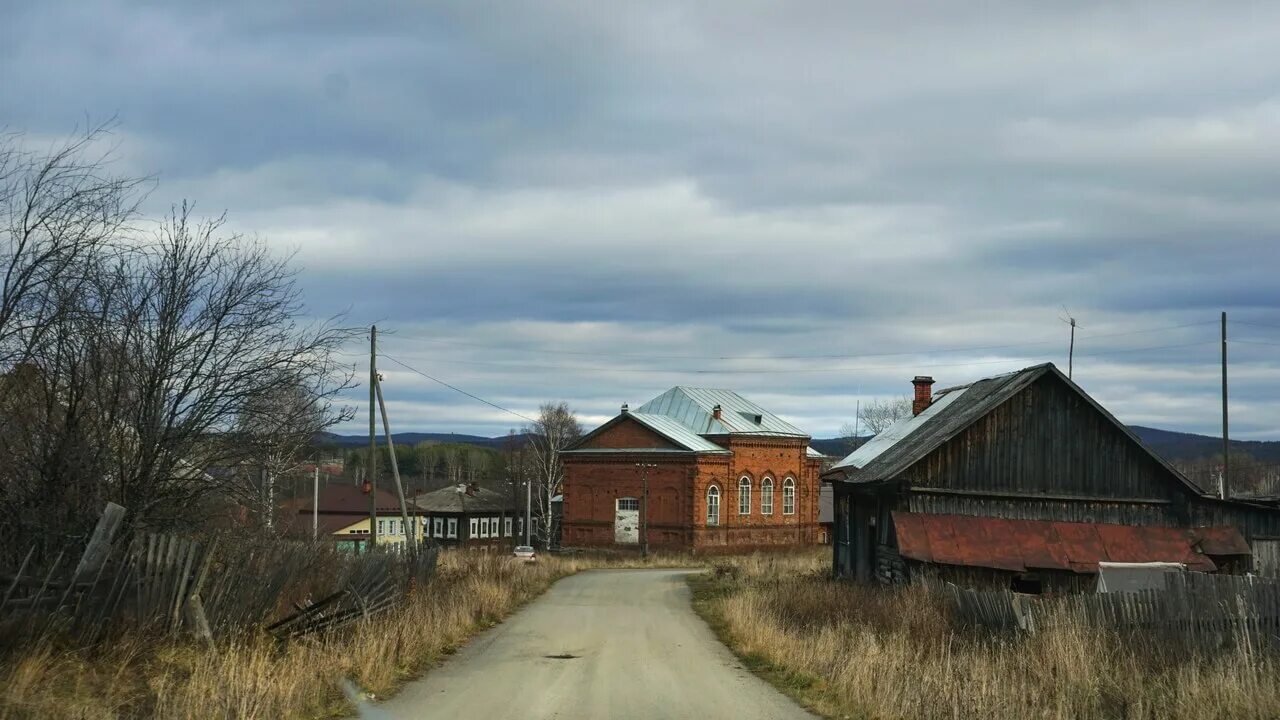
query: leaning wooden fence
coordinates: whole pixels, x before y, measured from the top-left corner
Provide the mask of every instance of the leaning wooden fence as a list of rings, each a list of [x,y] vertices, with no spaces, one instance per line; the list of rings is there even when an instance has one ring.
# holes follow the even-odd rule
[[[1063,624],[1073,624],[1093,628],[1159,633],[1194,644],[1218,645],[1233,637],[1259,642],[1280,641],[1280,580],[1250,576],[1211,575],[1197,572],[1165,575],[1165,588],[1132,592],[1069,595],[1046,597],[1017,594],[1007,591],[982,591],[958,587],[949,583],[941,587],[949,599],[956,618],[961,624],[999,630],[1019,630],[1032,632]]]
[[[393,549],[361,555],[336,552],[333,548],[312,543],[183,536],[172,534],[140,534],[127,538],[121,532],[125,509],[110,504],[78,557],[64,551],[42,568],[35,568],[30,550],[14,574],[0,574],[4,595],[0,602],[0,625],[12,632],[35,634],[58,629],[89,643],[124,628],[162,635],[192,634],[206,641],[252,628],[264,628],[283,639],[328,629],[381,612],[395,604],[410,588],[429,579],[435,570],[439,549],[425,546],[416,556]]]

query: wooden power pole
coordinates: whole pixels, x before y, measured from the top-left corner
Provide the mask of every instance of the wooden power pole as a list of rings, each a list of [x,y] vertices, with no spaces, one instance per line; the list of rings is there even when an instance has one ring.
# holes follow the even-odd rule
[[[397,495],[408,551],[412,554],[416,553],[415,538],[417,529],[415,520],[415,525],[410,523],[403,487],[398,469],[398,461],[396,457],[387,411],[380,384],[380,378],[374,376],[374,383],[377,402],[380,410],[389,453],[391,467]]]
[[[369,489],[369,551],[375,550],[377,543],[377,529],[376,522],[377,518],[376,495],[377,486],[376,433],[376,385],[377,381],[376,358],[377,328],[373,324],[370,334],[370,365],[369,388],[369,455],[366,463],[367,469],[366,485]]]
[[[1222,393],[1222,426],[1223,456],[1220,486],[1220,493],[1222,498],[1228,498],[1230,493],[1228,403],[1227,337],[1227,314],[1224,310],[1221,314],[1221,367]]]

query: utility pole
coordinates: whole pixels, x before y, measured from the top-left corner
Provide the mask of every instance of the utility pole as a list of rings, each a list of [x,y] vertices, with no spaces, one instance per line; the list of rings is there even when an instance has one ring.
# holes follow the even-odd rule
[[[376,451],[376,415],[375,417],[377,370],[376,372],[377,334],[376,325],[372,325],[370,335],[370,365],[369,388],[369,453],[367,461],[367,471],[366,486],[369,496],[369,550],[373,552],[377,544],[376,472],[377,468]]]
[[[313,480],[313,540],[318,540],[318,493],[319,471],[319,463],[317,459],[314,469]]]
[[[389,452],[390,460],[408,551],[413,555],[416,551],[415,542],[416,527],[410,524],[405,497],[398,468],[398,462],[396,455],[385,403],[381,389],[380,377],[375,376],[374,385],[378,405],[380,409]]]
[[[1230,491],[1229,459],[1228,404],[1227,338],[1227,314],[1224,310],[1221,314],[1221,366],[1222,388],[1222,423],[1223,445],[1223,461],[1220,483],[1220,494],[1223,499],[1228,498]]]
[[[641,469],[642,483],[641,514],[640,523],[640,529],[641,549],[642,557],[648,557],[648,539],[647,535],[649,495],[647,473],[650,468],[655,468],[658,466],[653,463],[635,463],[636,467]]]
[[[1070,315],[1065,306],[1063,306],[1064,316],[1059,318],[1070,326],[1070,336],[1068,360],[1068,378],[1071,379],[1073,374],[1074,338],[1076,329],[1078,326],[1077,319]]]
[[[531,501],[532,487],[531,483],[523,469],[523,462],[521,472],[526,488],[526,508],[524,524],[525,538],[525,546],[532,546],[531,539]]]
[[[1077,324],[1076,319],[1072,317],[1070,320],[1070,326],[1069,361],[1069,369],[1068,376],[1071,380],[1073,374],[1074,337]]]

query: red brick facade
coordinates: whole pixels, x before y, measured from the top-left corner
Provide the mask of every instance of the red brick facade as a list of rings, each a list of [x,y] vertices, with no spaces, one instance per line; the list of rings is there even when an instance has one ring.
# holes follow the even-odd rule
[[[735,435],[707,438],[727,449],[728,453],[683,453],[665,438],[637,422],[626,418],[590,439],[565,458],[564,509],[562,544],[571,547],[638,547],[615,543],[615,512],[618,498],[643,498],[643,472],[647,473],[649,493],[648,511],[641,503],[640,515],[648,521],[644,534],[651,549],[690,550],[697,552],[731,551],[818,543],[819,461],[806,456],[807,439],[794,437],[747,437]],[[719,522],[708,525],[708,489],[714,485],[719,491]],[[739,514],[739,480],[744,476],[750,479],[751,493],[748,512]],[[772,513],[762,513],[762,484],[766,477],[773,481]],[[784,513],[784,489],[787,479],[794,480],[794,510]],[[636,463],[657,465],[643,471]]]

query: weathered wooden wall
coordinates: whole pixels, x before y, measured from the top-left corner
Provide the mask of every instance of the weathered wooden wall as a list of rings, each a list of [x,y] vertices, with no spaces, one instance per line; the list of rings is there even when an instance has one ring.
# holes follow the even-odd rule
[[[1052,376],[1044,376],[961,432],[913,466],[903,477],[912,487],[1014,494],[1047,494],[1055,496],[1158,504],[1173,501],[1183,494],[1181,480],[1134,443],[1103,414]]]

